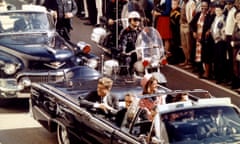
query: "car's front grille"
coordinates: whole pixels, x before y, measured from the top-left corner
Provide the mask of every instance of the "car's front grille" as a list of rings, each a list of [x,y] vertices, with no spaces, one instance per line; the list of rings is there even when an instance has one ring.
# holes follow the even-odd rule
[[[31,81],[32,82],[51,82],[60,81],[64,79],[64,76],[62,75],[54,75],[48,76],[44,75],[40,76],[36,76],[32,75],[33,76],[28,76],[28,77]]]
[[[43,72],[24,72],[18,75],[17,77],[17,81],[19,82],[23,79],[26,78],[30,80],[32,82],[51,82],[62,81],[64,79],[64,75],[65,75],[63,70],[61,70],[59,71]]]

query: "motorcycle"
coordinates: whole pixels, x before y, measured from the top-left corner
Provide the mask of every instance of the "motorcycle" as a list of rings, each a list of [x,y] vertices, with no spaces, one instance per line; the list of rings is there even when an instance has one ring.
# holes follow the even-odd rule
[[[118,46],[118,40],[120,32],[127,27],[128,27],[128,14],[132,11],[137,11],[140,15],[142,20],[140,25],[143,27],[149,25],[150,20],[147,17],[145,13],[146,9],[145,7],[149,5],[147,1],[145,0],[137,1],[139,0],[130,0],[132,1],[128,1],[128,3],[124,5],[121,14],[121,18],[114,20],[114,25],[109,26],[108,24],[108,20],[104,17],[101,17],[100,20],[101,23],[99,27],[94,28],[91,34],[91,38],[90,39],[96,43],[98,48],[99,48],[104,51],[104,53],[111,57],[112,58],[117,58],[119,52],[117,48]]]
[[[114,75],[126,76],[131,79],[142,79],[145,75],[149,75],[149,74],[153,75],[158,79],[159,83],[165,85],[167,81],[164,75],[160,72],[160,67],[167,63],[166,59],[162,40],[158,31],[154,28],[150,26],[146,26],[148,21],[145,14],[144,7],[145,6],[135,1],[129,1],[124,7],[122,11],[122,15],[120,19],[115,20],[116,24],[120,23],[122,26],[124,28],[128,26],[128,19],[126,19],[129,12],[134,11],[138,11],[141,16],[142,20],[141,24],[142,30],[137,39],[135,46],[135,50],[127,53],[123,52],[119,54],[118,48],[118,35],[115,36],[116,40],[115,41],[111,40],[111,31],[107,30],[106,26],[94,28],[91,35],[91,39],[97,44],[98,48],[102,49],[106,54],[110,55],[111,60],[102,60],[102,73],[109,76]],[[130,55],[136,52],[137,58],[137,62],[134,63],[133,70],[129,70],[131,58]],[[111,41],[112,45],[108,45]]]
[[[164,85],[166,85],[167,81],[165,76],[161,73],[160,68],[162,66],[166,64],[167,64],[162,40],[159,33],[158,32],[155,28],[151,27],[144,27],[137,38],[135,46],[136,46],[136,49],[127,53],[123,52],[121,53],[122,57],[126,60],[126,63],[124,64],[115,59],[106,60],[101,63],[103,63],[103,67],[102,71],[104,75],[110,76],[115,75],[123,75],[124,72],[124,76],[127,76],[134,79],[142,79],[144,76],[149,75],[155,76],[158,80],[159,84]],[[137,57],[137,60],[134,64],[133,71],[133,75],[130,73],[129,68],[129,63],[131,59],[130,56],[132,53],[136,53]]]

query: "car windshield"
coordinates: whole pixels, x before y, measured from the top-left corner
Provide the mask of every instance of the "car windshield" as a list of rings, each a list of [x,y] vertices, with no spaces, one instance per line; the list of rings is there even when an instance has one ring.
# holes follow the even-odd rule
[[[41,12],[27,12],[18,11],[14,12],[6,12],[0,13],[0,32],[1,34],[8,33],[30,32],[39,32],[46,31],[52,29],[53,29],[54,25],[50,17],[50,16],[47,15],[47,13]]]
[[[157,137],[161,137],[160,131],[162,123],[164,124],[164,128],[167,133],[167,139],[163,141],[169,141],[169,143],[205,143],[203,144],[212,143],[210,144],[217,143],[235,143],[240,141],[240,121],[239,114],[235,108],[227,106],[213,106],[215,107],[210,107],[194,108],[185,110],[177,111],[161,115],[161,120],[155,127],[155,132]]]

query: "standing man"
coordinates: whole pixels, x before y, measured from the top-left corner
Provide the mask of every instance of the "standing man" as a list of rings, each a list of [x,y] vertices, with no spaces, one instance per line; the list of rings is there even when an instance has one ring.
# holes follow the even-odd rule
[[[184,62],[180,64],[180,66],[184,66],[184,68],[189,68],[191,67],[190,62],[191,64],[191,58],[192,48],[191,41],[192,41],[190,33],[191,33],[189,23],[190,25],[190,21],[191,22],[194,15],[195,9],[195,2],[192,0],[183,0],[183,4],[180,13],[180,29],[181,45],[184,53],[185,59],[185,61]]]
[[[85,17],[84,5],[84,1],[82,0],[75,0],[76,4],[77,4],[78,10],[77,15],[76,13],[77,17],[81,18],[84,17]]]
[[[53,15],[56,19],[57,20],[56,27],[57,31],[61,36],[67,40],[70,40],[70,30],[72,30],[71,19],[76,15],[78,10],[75,0],[46,0],[43,5],[49,10],[51,11]]]
[[[236,11],[237,11],[236,7],[234,6],[235,0],[226,0],[226,9],[225,13],[227,13],[226,18],[225,27],[225,31],[227,47],[227,64],[226,68],[227,72],[226,77],[227,75],[227,81],[230,81],[226,83],[229,84],[230,84],[232,88],[233,89],[237,88],[237,85],[235,81],[236,80],[233,76],[233,47],[231,46],[231,42],[234,29],[235,24],[235,20],[234,16]]]
[[[84,25],[96,25],[97,23],[97,17],[98,13],[96,5],[96,0],[88,0],[86,1],[87,3],[87,8],[88,12],[89,22],[85,22]]]

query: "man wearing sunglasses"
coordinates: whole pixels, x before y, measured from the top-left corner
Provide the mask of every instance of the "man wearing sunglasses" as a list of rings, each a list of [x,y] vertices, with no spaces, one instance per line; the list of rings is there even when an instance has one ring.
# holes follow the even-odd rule
[[[130,67],[126,70],[127,74],[133,74],[133,66],[134,64],[137,60],[137,56],[135,52],[132,53],[133,50],[135,50],[135,43],[137,39],[138,35],[141,31],[140,27],[141,19],[139,12],[133,11],[129,13],[128,18],[128,23],[129,23],[128,27],[122,30],[120,34],[119,40],[119,44],[118,48],[119,52],[119,62]],[[124,55],[130,53],[131,53],[130,56]],[[121,74],[125,74],[125,71],[124,73]]]

